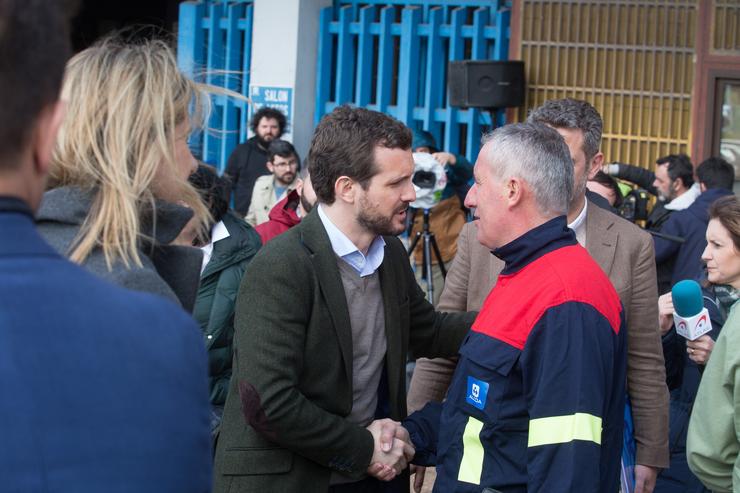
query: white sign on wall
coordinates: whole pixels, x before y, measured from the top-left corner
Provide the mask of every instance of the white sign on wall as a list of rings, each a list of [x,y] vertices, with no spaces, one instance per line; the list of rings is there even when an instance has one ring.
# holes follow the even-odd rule
[[[288,127],[288,131],[281,137],[289,141],[290,132],[290,128],[293,118],[292,110],[293,94],[293,89],[289,87],[279,87],[250,85],[249,94],[250,101],[249,108],[249,120],[250,122],[253,114],[263,107],[269,107],[274,108],[282,112],[286,117]]]

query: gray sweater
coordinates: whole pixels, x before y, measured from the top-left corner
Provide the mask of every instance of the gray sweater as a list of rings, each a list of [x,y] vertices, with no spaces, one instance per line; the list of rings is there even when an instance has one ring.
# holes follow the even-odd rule
[[[182,305],[188,312],[192,311],[198,287],[202,253],[198,248],[169,245],[178,235],[192,215],[190,209],[169,203],[158,201],[156,205],[156,220],[152,221],[153,213],[145,214],[142,218],[142,238],[139,251],[143,266],[127,268],[119,261],[114,262],[109,271],[102,250],[96,248],[83,263],[83,268],[113,283],[130,289],[157,294]],[[37,215],[38,230],[51,245],[63,255],[68,256],[91,205],[93,192],[73,187],[61,187],[46,192]]]

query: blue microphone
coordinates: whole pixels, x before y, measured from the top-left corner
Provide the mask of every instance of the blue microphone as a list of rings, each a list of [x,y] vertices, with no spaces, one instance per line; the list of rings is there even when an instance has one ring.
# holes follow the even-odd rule
[[[692,341],[712,330],[711,323],[707,309],[703,305],[703,297],[701,288],[697,282],[692,280],[683,280],[674,285],[671,292],[674,309],[673,315],[676,332],[683,337]]]

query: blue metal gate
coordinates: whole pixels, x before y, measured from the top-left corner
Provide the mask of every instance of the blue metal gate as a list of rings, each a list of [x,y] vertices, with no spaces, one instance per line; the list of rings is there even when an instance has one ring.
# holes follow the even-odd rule
[[[507,0],[335,0],[335,5],[321,11],[317,70],[316,121],[339,104],[350,103],[391,114],[413,128],[430,130],[444,150],[465,154],[471,161],[477,156],[481,127],[491,125],[490,116],[478,109],[462,110],[448,106],[446,88],[447,62],[451,60],[506,60],[508,55],[510,13]],[[248,95],[252,40],[253,0],[222,1],[198,0],[180,3],[178,43],[178,63],[183,71],[199,80]],[[246,101],[218,96],[213,100],[213,111],[206,131],[193,137],[191,144],[197,156],[222,170],[233,148],[247,137],[248,114]],[[498,114],[497,123],[503,123],[503,114]]]
[[[180,4],[178,42],[178,64],[184,72],[197,80],[235,91],[244,95],[248,94],[251,57],[253,10],[252,0],[244,0],[239,2],[189,1]],[[213,99],[213,110],[206,130],[194,135],[190,143],[196,155],[206,162],[216,166],[222,171],[231,152],[238,143],[246,140],[247,128],[247,101],[216,95]]]
[[[422,128],[431,132],[442,149],[456,153],[464,153],[471,162],[477,157],[482,126],[491,126],[491,116],[478,109],[458,109],[447,105],[446,81],[448,61],[469,59],[476,60],[504,60],[508,58],[510,11],[505,0],[390,0],[340,0],[321,12],[317,76],[316,121],[339,104],[348,103],[391,114],[414,129]],[[497,124],[503,123],[503,111],[497,117]]]

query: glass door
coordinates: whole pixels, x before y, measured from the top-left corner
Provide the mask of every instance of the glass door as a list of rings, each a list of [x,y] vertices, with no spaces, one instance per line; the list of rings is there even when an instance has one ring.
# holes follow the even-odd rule
[[[715,129],[712,155],[722,157],[734,166],[736,181],[740,179],[740,79],[717,79],[716,103],[715,108]]]

